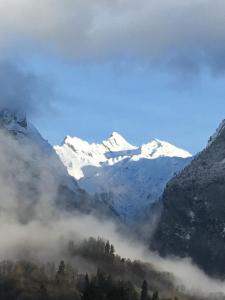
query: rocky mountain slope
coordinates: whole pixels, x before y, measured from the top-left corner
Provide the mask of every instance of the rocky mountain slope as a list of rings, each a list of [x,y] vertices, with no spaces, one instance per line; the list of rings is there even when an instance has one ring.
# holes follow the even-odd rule
[[[225,178],[225,121],[223,121],[216,132],[210,139],[208,146],[178,175],[169,182],[162,197],[163,208],[161,218],[157,229],[151,242],[151,247],[157,250],[163,255],[175,255],[181,257],[190,257],[210,275],[219,276],[225,276]]]
[[[0,172],[0,179],[1,185],[0,196],[1,200],[0,209],[6,210],[10,215],[13,214],[20,219],[21,222],[26,222],[32,219],[39,209],[41,214],[51,207],[59,207],[65,210],[75,209],[84,212],[98,213],[102,215],[108,214],[113,215],[113,209],[99,197],[96,196],[94,200],[82,189],[78,185],[76,180],[68,174],[67,170],[49,143],[44,139],[33,125],[29,122],[24,114],[5,109],[0,112],[0,163],[1,167]]]
[[[134,146],[129,143],[119,134],[114,132],[108,139],[99,144],[89,143],[78,138],[67,136],[61,146],[55,146],[55,150],[68,170],[69,174],[78,180],[80,186],[90,193],[94,194],[96,193],[105,195],[107,201],[115,210],[119,214],[121,218],[127,222],[132,222],[136,217],[140,213],[151,204],[158,200],[167,182],[170,179],[190,162],[192,158],[190,153],[174,146],[166,142],[158,140],[154,140],[139,147]]]

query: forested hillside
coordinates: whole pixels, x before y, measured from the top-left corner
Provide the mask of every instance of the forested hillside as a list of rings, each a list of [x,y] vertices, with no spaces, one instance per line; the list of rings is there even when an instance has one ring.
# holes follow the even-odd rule
[[[115,250],[113,245],[101,239],[91,239],[84,241],[81,245],[77,246],[72,242],[69,243],[65,254],[66,259],[57,263],[53,262],[3,261],[0,264],[0,299],[9,300],[114,300],[150,300],[173,299],[194,300],[200,299],[186,295],[174,287],[172,274],[166,273],[162,273],[155,271],[152,265],[126,259],[122,258],[115,254]]]

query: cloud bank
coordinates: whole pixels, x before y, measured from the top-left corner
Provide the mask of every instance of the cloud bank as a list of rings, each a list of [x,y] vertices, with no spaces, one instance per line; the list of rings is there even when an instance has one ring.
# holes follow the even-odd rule
[[[185,1],[175,0],[113,0],[67,0],[63,1],[57,0],[22,0],[18,1],[10,0],[1,0],[0,5],[0,39],[3,51],[15,46],[25,49],[28,45],[37,51],[49,51],[77,61],[105,61],[117,59],[131,59],[144,62],[170,66],[191,72],[198,72],[202,65],[210,67],[213,72],[220,72],[225,70],[225,32],[224,28],[225,18],[225,2],[221,0],[189,0]]]

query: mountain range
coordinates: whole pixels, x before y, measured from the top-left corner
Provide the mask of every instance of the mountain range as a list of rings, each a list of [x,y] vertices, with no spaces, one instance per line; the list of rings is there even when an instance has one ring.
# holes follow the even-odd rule
[[[46,203],[49,202],[63,211],[90,213],[99,217],[110,218],[129,225],[139,222],[138,230],[141,234],[148,228],[147,232],[151,232],[153,207],[160,207],[160,215],[152,236],[148,236],[148,242],[150,249],[158,251],[161,256],[168,256],[189,257],[208,274],[217,277],[225,277],[224,267],[225,263],[225,156],[225,121],[222,122],[204,150],[194,157],[188,152],[163,141],[155,139],[146,144],[139,146],[135,146],[126,141],[121,135],[115,132],[107,139],[98,144],[91,144],[78,138],[66,137],[62,145],[53,147],[46,141],[24,115],[3,109],[0,113],[0,163],[1,167],[0,180],[2,184],[0,209],[7,212],[7,220],[16,216],[19,222],[24,223],[31,221],[35,217],[41,217],[45,213]],[[139,217],[145,213],[144,222]]]
[[[132,222],[147,208],[158,200],[162,193],[167,183],[174,175],[185,167],[192,159],[192,155],[188,152],[182,149],[176,147],[169,143],[156,139],[149,142],[138,147],[133,145],[128,142],[117,132],[113,132],[109,138],[98,144],[93,143],[89,143],[78,138],[67,136],[62,145],[53,147],[66,167],[70,175],[74,177],[78,182],[79,186],[91,194],[98,194],[107,195],[107,200],[124,222]]]

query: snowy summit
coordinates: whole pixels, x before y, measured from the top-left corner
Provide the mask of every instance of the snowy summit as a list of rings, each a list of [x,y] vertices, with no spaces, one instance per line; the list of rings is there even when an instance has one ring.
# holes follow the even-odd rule
[[[155,139],[138,147],[131,144],[117,132],[113,132],[109,138],[98,144],[93,143],[89,143],[78,138],[67,136],[61,146],[54,146],[55,150],[68,170],[69,174],[78,180],[81,187],[91,193],[104,193],[108,195],[111,202],[116,211],[126,219],[131,219],[144,207],[158,200],[166,184],[173,176],[177,172],[189,163],[192,157],[191,153],[177,147],[167,142]]]

